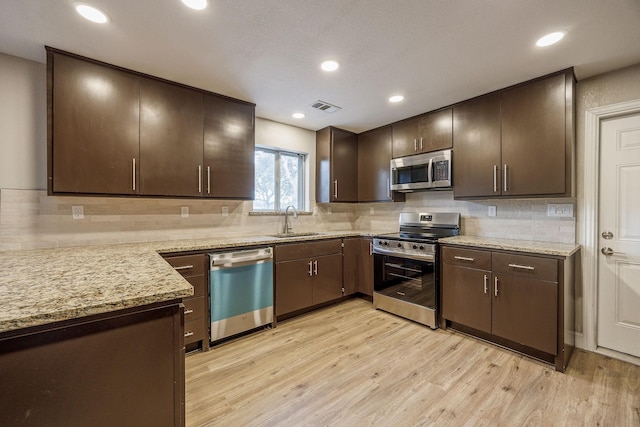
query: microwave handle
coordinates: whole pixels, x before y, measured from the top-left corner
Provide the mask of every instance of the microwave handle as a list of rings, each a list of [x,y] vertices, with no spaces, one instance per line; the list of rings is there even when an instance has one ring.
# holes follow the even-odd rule
[[[431,158],[429,159],[428,168],[428,183],[431,185],[429,186],[433,186],[434,181],[433,176],[433,158]]]

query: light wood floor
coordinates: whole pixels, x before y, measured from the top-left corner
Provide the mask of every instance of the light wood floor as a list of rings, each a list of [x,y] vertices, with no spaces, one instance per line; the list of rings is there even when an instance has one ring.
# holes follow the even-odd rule
[[[431,329],[373,309],[371,304],[358,298],[278,324],[276,329],[259,332],[186,359],[186,420],[187,426],[451,426],[640,426],[640,367],[580,350],[574,354],[564,375],[541,363],[454,332]]]

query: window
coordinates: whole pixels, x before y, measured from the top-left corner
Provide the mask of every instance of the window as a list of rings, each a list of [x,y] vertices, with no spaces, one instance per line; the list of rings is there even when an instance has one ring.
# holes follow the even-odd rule
[[[292,152],[266,148],[256,148],[255,153],[255,198],[252,209],[259,210],[282,210],[291,205],[300,210],[304,210],[304,167],[306,155]]]

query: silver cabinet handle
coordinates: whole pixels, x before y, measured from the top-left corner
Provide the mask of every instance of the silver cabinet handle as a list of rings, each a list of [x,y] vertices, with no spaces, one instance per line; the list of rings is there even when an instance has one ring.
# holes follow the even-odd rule
[[[504,173],[503,171],[504,179],[504,191],[507,192],[508,190],[507,178],[508,176],[508,168],[507,164],[504,164]]]
[[[373,242],[370,242],[369,245],[369,255],[372,256],[373,254]]]
[[[184,312],[185,316],[186,315],[193,313],[195,311],[192,309],[186,309]]]
[[[423,150],[423,137],[420,137],[420,150]]]
[[[210,166],[207,166],[207,194],[210,194],[211,192],[211,170]]]
[[[314,273],[317,277],[318,273],[318,261],[316,260],[314,260]]]
[[[417,139],[414,139],[414,152],[417,151]]]
[[[334,198],[337,199],[338,197],[338,179],[334,180]]]
[[[194,332],[190,331],[188,333],[187,331],[184,335],[185,338],[187,338],[194,335]]]
[[[484,278],[484,294],[487,294],[488,290],[488,277],[485,273]]]
[[[198,165],[198,193],[202,193],[202,166],[200,165]]]
[[[308,272],[309,276],[312,276],[313,275],[312,270],[312,265],[313,265],[312,261],[309,261],[308,264],[309,268]]]
[[[530,266],[515,264],[509,264],[508,265],[510,268],[514,268],[528,270],[532,271],[536,269],[532,266]]]
[[[496,192],[497,192],[497,179],[498,169],[497,165],[494,165],[493,168],[493,191]]]
[[[472,262],[476,260],[474,258],[459,256],[454,256],[454,259],[465,261],[469,261]]]
[[[388,177],[387,179],[387,183],[386,190],[387,188],[388,197],[391,198],[390,180]]]
[[[132,188],[134,192],[136,189],[136,160],[134,157],[132,160]]]
[[[498,277],[495,277],[494,280],[494,294],[496,298],[498,295]]]
[[[175,266],[174,269],[178,271],[183,270],[190,269],[194,267],[194,265],[186,265],[182,266]]]

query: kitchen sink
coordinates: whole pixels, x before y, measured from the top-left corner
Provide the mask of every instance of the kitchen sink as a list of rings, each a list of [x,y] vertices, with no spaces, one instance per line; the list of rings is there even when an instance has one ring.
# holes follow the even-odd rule
[[[314,236],[322,234],[323,233],[315,232],[290,232],[288,233],[281,233],[273,235],[271,235],[268,237],[284,238],[299,237]]]

